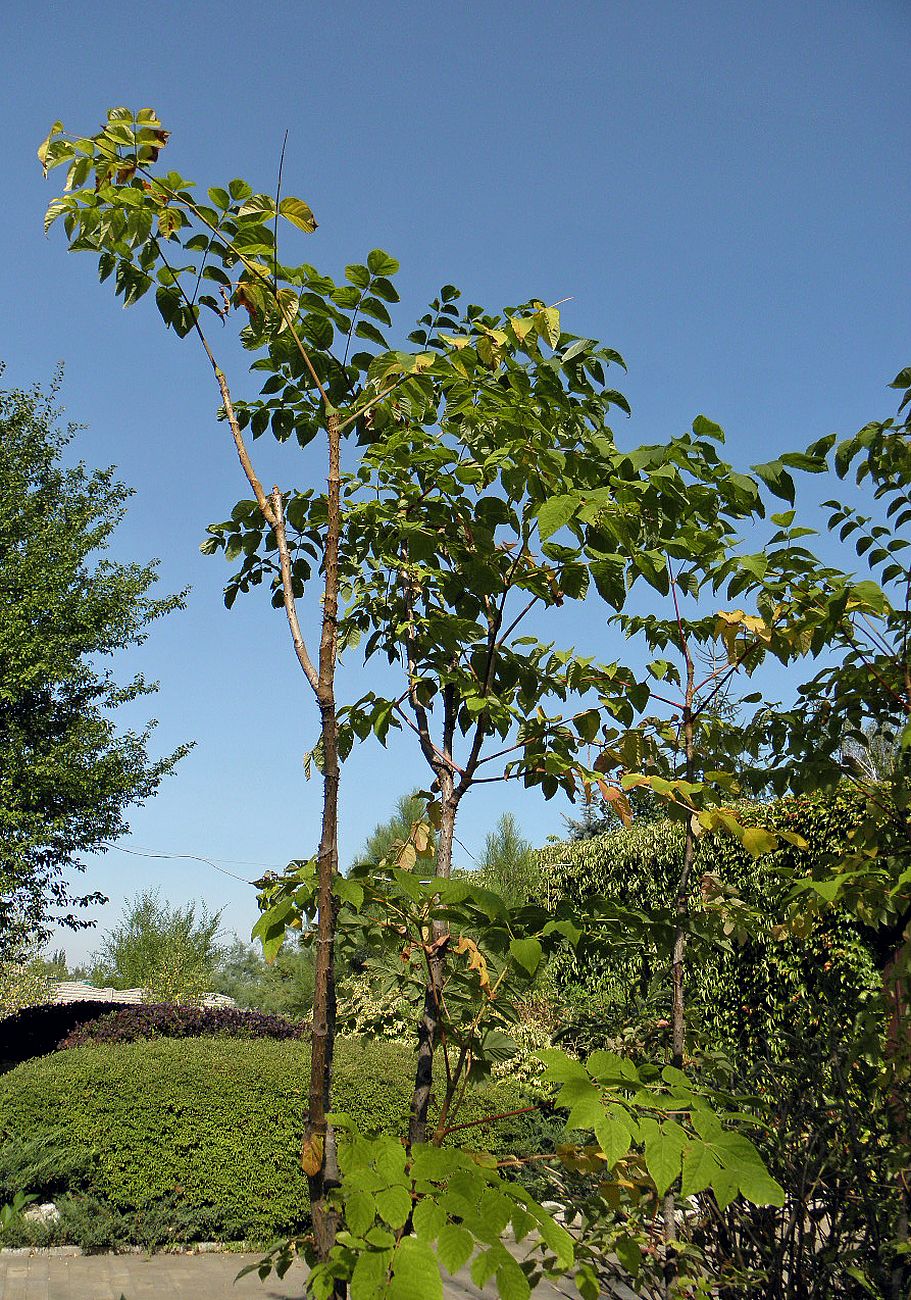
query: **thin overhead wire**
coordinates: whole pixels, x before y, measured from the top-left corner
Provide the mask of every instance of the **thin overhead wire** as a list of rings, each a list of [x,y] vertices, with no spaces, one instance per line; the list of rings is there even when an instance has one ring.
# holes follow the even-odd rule
[[[135,856],[153,859],[170,860],[189,860],[205,863],[220,873],[245,884],[253,886],[255,882],[228,870],[217,861],[201,855],[185,853],[172,853],[142,848],[131,848],[111,842],[103,841],[102,847]],[[229,862],[233,865],[244,865],[256,867],[262,872],[271,871],[283,871],[285,867],[272,864],[263,864],[249,861],[224,859],[220,862]]]

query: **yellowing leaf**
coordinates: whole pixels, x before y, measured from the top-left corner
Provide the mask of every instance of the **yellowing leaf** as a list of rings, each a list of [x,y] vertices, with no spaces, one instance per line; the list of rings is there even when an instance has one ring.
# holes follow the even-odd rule
[[[522,343],[534,327],[535,322],[533,317],[526,317],[522,318],[514,317],[509,319],[509,323],[518,342]]]
[[[279,213],[304,233],[313,233],[316,229],[318,224],[309,206],[300,199],[290,196],[281,200],[278,209]]]
[[[46,137],[39,146],[37,152],[38,159],[42,166],[44,176],[46,179],[48,172],[47,157],[50,144],[53,137],[64,129],[62,121],[55,121]]]
[[[554,307],[544,307],[536,315],[536,321],[540,332],[552,348],[556,347],[560,336],[560,314],[558,309]]]
[[[301,1165],[305,1174],[310,1177],[315,1176],[319,1171],[322,1165],[324,1146],[324,1140],[322,1135],[314,1133],[306,1137],[303,1144],[301,1156]]]
[[[427,823],[423,822],[416,822],[412,828],[412,842],[418,856],[426,856],[431,846],[431,829]]]
[[[777,848],[777,836],[759,827],[750,827],[743,830],[742,843],[752,857],[756,858]]]
[[[613,804],[624,826],[632,825],[632,811],[629,801],[621,789],[610,785],[605,780],[599,780],[598,785],[603,798],[607,802]]]
[[[160,210],[158,218],[158,227],[159,235],[163,238],[168,238],[184,225],[182,215],[178,210],[164,205]]]
[[[468,954],[469,958],[468,967],[470,971],[477,971],[480,985],[490,996],[491,990],[491,984],[488,966],[485,958],[479,949],[475,941],[466,936],[461,936],[453,950],[458,955]]]
[[[499,365],[502,355],[502,348],[491,338],[486,336],[479,339],[477,346],[477,353],[481,360],[485,362],[491,369],[495,369]]]
[[[397,864],[403,871],[410,871],[414,868],[417,858],[417,852],[414,844],[410,842],[403,844],[397,856]]]

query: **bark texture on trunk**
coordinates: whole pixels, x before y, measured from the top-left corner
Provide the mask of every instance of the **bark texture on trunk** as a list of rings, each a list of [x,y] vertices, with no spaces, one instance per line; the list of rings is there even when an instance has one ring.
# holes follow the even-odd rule
[[[308,1176],[315,1243],[320,1259],[325,1259],[335,1244],[339,1216],[326,1202],[326,1196],[339,1181],[334,1132],[325,1119],[330,1107],[336,1021],[335,954],[337,902],[332,889],[338,870],[338,800],[340,771],[335,691],[341,515],[340,502],[340,434],[338,414],[330,411],[328,418],[329,449],[326,542],[324,556],[324,591],[319,656],[319,678],[316,694],[320,711],[324,791],[321,836],[317,863],[318,879],[318,915],[308,1120],[304,1146],[307,1164],[319,1164]]]
[[[687,820],[682,864],[674,901],[675,927],[672,960],[671,1063],[678,1069],[683,1069],[686,1043],[685,987],[685,960],[689,915],[689,892],[695,855],[695,836],[691,820]],[[695,776],[695,668],[681,622],[681,642],[686,665],[686,683],[682,722],[684,749],[684,767],[686,779],[692,783]],[[669,1300],[675,1289],[678,1273],[676,1206],[676,1196],[672,1186],[665,1195],[663,1207],[664,1271],[664,1294]]]
[[[412,1098],[408,1135],[408,1146],[426,1141],[428,1110],[432,1092],[434,1055],[439,1037],[440,1011],[444,979],[445,959],[442,945],[436,946],[445,936],[447,927],[435,922],[431,941],[432,947],[427,960],[427,976],[422,1014],[417,1027],[418,1045],[414,1092]],[[441,798],[441,810],[436,859],[436,876],[450,878],[455,824],[458,805],[451,774],[445,772],[440,776]]]

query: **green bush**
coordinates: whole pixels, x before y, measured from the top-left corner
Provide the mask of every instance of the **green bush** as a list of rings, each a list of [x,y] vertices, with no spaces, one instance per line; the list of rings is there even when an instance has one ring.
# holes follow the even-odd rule
[[[829,912],[805,938],[775,937],[773,924],[783,919],[789,872],[804,875],[837,856],[862,812],[857,799],[847,792],[834,796],[788,799],[741,807],[746,823],[797,832],[807,841],[807,850],[783,843],[779,850],[755,861],[732,836],[706,835],[699,843],[690,902],[697,922],[702,908],[700,881],[709,872],[766,919],[761,931],[741,946],[733,937],[728,948],[691,939],[686,977],[688,1019],[692,1037],[744,1060],[786,1056],[785,1037],[795,1031],[814,1036],[825,1031],[826,1024],[852,1020],[881,987],[868,932],[844,910]],[[568,898],[583,907],[594,896],[608,896],[651,916],[669,918],[682,861],[683,833],[680,824],[664,820],[632,825],[586,841],[548,846],[537,854],[544,896],[553,903]],[[554,962],[550,973],[558,996],[578,1011],[580,1047],[595,1046],[634,1027],[656,1049],[670,1007],[669,946],[638,940],[630,944],[594,943]]]
[[[309,1072],[309,1044],[295,1041],[188,1039],[76,1048],[24,1063],[0,1078],[0,1183],[7,1197],[19,1189],[44,1194],[61,1189],[60,1171],[36,1163],[33,1152],[43,1141],[56,1146],[64,1124],[71,1150],[80,1152],[80,1193],[100,1199],[119,1215],[157,1221],[164,1213],[181,1223],[184,1241],[212,1235],[227,1240],[265,1240],[301,1226],[308,1213],[307,1185],[299,1163]],[[413,1054],[399,1044],[342,1039],[337,1044],[333,1108],[349,1113],[364,1131],[403,1132],[411,1099]],[[466,1147],[483,1147],[502,1153],[529,1149],[533,1129],[524,1116],[497,1125],[466,1129],[458,1135]],[[516,1085],[503,1081],[474,1089],[458,1119],[462,1122],[527,1105]]]

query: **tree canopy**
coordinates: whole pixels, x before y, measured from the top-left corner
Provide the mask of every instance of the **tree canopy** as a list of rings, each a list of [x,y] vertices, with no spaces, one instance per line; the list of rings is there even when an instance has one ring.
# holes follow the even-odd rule
[[[141,731],[117,728],[117,708],[157,689],[140,675],[120,684],[105,663],[108,655],[143,642],[149,623],[182,604],[181,594],[154,598],[155,564],[119,563],[106,553],[131,493],[109,469],[91,470],[81,463],[65,465],[64,456],[76,430],[61,428],[54,406],[60,377],[50,389],[0,391],[0,729],[0,956],[16,956],[23,947],[46,937],[54,923],[83,927],[81,908],[104,899],[96,890],[82,893],[72,887],[72,873],[85,870],[84,857],[126,831],[126,808],[151,796],[185,749],[159,759],[149,753],[151,724]]]

